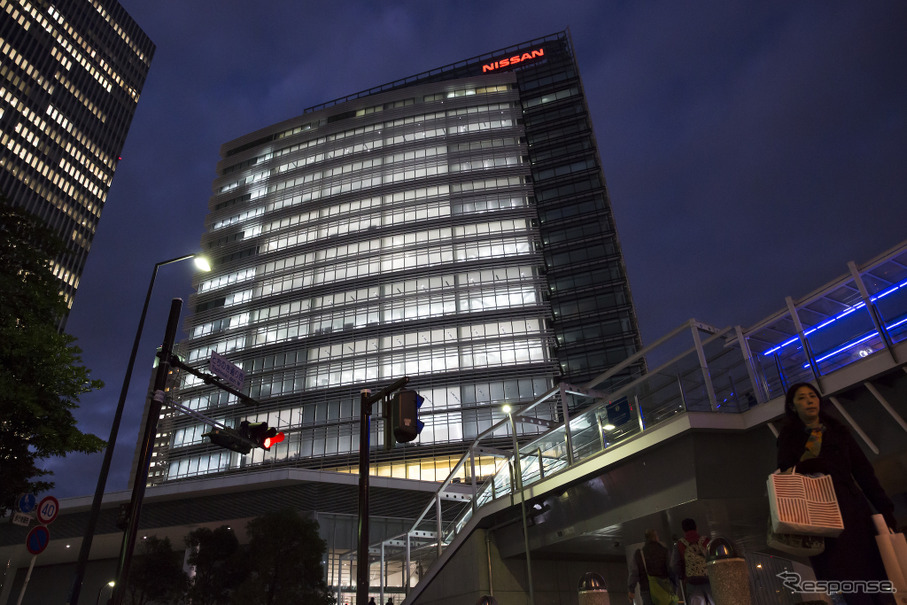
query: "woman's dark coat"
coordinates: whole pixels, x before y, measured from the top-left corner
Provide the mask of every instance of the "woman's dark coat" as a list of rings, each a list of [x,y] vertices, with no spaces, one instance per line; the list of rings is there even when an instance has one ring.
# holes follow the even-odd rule
[[[822,413],[821,420],[825,427],[819,457],[801,461],[809,434],[802,422],[796,417],[790,417],[778,436],[778,466],[782,471],[796,466],[796,472],[804,474],[819,473],[831,475],[845,528],[837,538],[825,538],[825,552],[810,559],[818,580],[886,580],[886,576],[875,539],[876,530],[871,518],[870,502],[889,524],[894,525],[893,504],[881,486],[869,461],[846,426]],[[848,603],[874,602],[865,599],[868,595],[846,595]]]

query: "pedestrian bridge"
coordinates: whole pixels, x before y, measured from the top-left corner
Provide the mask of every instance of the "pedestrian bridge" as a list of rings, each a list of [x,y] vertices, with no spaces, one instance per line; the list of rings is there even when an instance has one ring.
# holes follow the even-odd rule
[[[861,266],[849,263],[846,274],[797,301],[787,297],[783,309],[752,327],[718,329],[693,319],[584,386],[563,384],[495,424],[479,436],[408,532],[372,545],[371,591],[406,597],[404,603],[474,602],[480,594],[521,593],[528,596],[575,590],[579,577],[568,577],[569,565],[603,574],[614,592],[625,591],[626,556],[650,526],[658,529],[664,543],[679,531],[680,518],[697,517],[702,532],[729,537],[752,565],[755,602],[778,602],[772,583],[759,583],[759,572],[769,578],[791,562],[765,548],[767,509],[764,478],[773,469],[775,425],[782,415],[785,387],[806,380],[818,385],[837,414],[858,437],[904,517],[907,492],[907,241]],[[643,376],[615,385],[613,377],[642,358],[648,369]],[[496,471],[483,477],[476,472],[491,456]],[[518,444],[512,439],[516,424],[524,431]]]

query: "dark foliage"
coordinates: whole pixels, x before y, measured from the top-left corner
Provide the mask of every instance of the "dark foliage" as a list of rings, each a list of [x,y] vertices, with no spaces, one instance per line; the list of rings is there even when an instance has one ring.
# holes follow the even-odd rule
[[[38,465],[42,458],[65,455],[73,451],[90,453],[102,450],[105,444],[99,437],[78,431],[72,411],[78,407],[79,396],[102,386],[100,381],[91,379],[89,370],[81,365],[81,352],[72,336],[59,332],[57,326],[66,308],[48,259],[55,258],[64,244],[37,219],[0,198],[0,511],[1,516],[13,506],[17,495],[26,492],[38,493],[50,489],[54,483],[41,478],[52,474]]]
[[[274,605],[278,603],[304,603],[312,605],[330,605],[334,601],[324,580],[322,562],[327,546],[318,533],[318,522],[301,516],[295,510],[286,509],[256,518],[247,524],[249,573],[246,579],[238,589],[233,602],[237,605]]]
[[[186,546],[192,551],[188,559],[189,565],[194,567],[194,574],[187,595],[194,605],[218,605],[231,603],[233,593],[248,573],[246,559],[242,554],[239,543],[232,529],[226,526],[221,526],[213,530],[203,527],[193,531],[186,538]]]
[[[174,552],[169,538],[160,539],[155,536],[150,536],[142,541],[142,554],[134,559],[129,577],[127,596],[129,605],[171,605],[183,602],[183,596],[188,587],[188,579],[183,570],[183,556],[181,552]]]

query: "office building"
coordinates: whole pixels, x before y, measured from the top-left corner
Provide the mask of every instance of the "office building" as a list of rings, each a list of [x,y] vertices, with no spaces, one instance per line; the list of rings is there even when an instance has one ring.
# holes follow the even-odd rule
[[[59,280],[67,305],[71,307],[122,149],[154,52],[154,44],[115,0],[0,0],[0,177],[0,193],[14,204],[38,216],[63,239],[67,250],[53,261],[53,272]]]
[[[357,473],[360,390],[381,388],[406,375],[425,403],[420,411],[425,427],[417,441],[385,451],[378,405],[371,426],[374,474],[441,481],[472,440],[503,417],[502,405],[529,403],[561,381],[580,385],[639,351],[640,341],[629,287],[587,106],[569,34],[562,32],[459,62],[313,107],[297,117],[254,132],[223,145],[201,245],[215,269],[198,278],[182,353],[191,365],[204,368],[214,350],[245,370],[244,391],[261,404],[253,408],[189,375],[172,394],[185,407],[232,428],[244,420],[278,426],[288,437],[272,449],[244,455],[211,445],[203,435],[210,427],[190,414],[165,417],[149,481],[153,484],[278,464]],[[615,380],[640,374],[642,362],[628,366]],[[475,473],[486,476],[495,470],[490,458]],[[540,419],[557,420],[561,411],[554,405]],[[523,424],[523,434],[541,433],[544,427]],[[495,437],[510,444],[509,432]]]

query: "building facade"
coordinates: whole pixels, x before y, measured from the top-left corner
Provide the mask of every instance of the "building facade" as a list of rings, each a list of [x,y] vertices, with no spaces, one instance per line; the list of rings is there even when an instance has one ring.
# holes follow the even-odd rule
[[[14,204],[38,216],[65,241],[66,253],[53,261],[53,269],[70,308],[82,273],[119,158],[156,47],[117,1],[107,0],[0,0],[0,177],[0,193]]]
[[[443,480],[470,442],[502,417],[501,405],[531,402],[562,380],[579,385],[639,351],[640,340],[625,270],[586,102],[568,34],[561,32],[371,89],[306,110],[302,115],[224,144],[201,246],[215,269],[198,279],[182,348],[189,363],[203,368],[214,350],[245,370],[244,391],[261,404],[252,408],[186,374],[171,394],[183,406],[233,428],[244,420],[277,426],[288,438],[270,450],[243,455],[213,446],[203,434],[210,427],[186,413],[164,418],[150,482],[159,483],[274,464],[357,472],[360,390],[381,388],[404,376],[426,401],[419,413],[426,426],[414,443],[385,450],[380,418],[372,422],[373,473],[423,480]],[[640,374],[642,366],[636,363],[616,379]],[[474,471],[480,476],[494,472],[491,460]],[[529,435],[542,429],[523,426]]]

